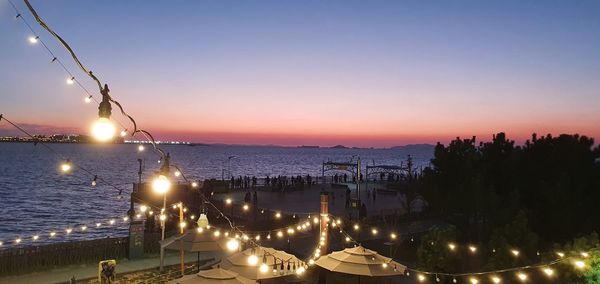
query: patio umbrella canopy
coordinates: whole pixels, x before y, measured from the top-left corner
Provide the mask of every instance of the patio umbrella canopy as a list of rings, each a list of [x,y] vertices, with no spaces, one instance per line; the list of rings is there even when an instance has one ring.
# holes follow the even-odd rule
[[[236,253],[222,260],[220,266],[226,269],[236,272],[245,277],[256,280],[280,277],[294,274],[297,271],[293,270],[305,265],[304,263],[294,256],[283,251],[262,247],[256,247],[247,249],[241,252]],[[253,264],[249,263],[249,257],[255,254],[257,263]],[[283,270],[282,267],[282,261],[283,263]]]
[[[177,279],[167,282],[173,284],[193,284],[197,283],[206,284],[253,284],[257,282],[255,281],[241,276],[237,273],[220,268],[213,268],[213,269],[202,271],[194,275],[190,275]]]
[[[166,249],[171,250],[178,250],[182,249],[187,252],[197,252],[220,251],[224,249],[225,245],[224,240],[213,236],[213,235],[208,232],[198,232],[194,230],[190,230],[183,235],[178,235],[168,238],[163,241],[160,241],[161,245]]]
[[[358,246],[353,248],[347,248],[341,251],[337,251],[327,255],[321,256],[317,261],[316,259],[315,264],[329,271],[355,275],[364,276],[387,276],[402,275],[407,267],[399,263],[395,262],[390,258],[382,256],[371,250],[365,248],[361,246]]]

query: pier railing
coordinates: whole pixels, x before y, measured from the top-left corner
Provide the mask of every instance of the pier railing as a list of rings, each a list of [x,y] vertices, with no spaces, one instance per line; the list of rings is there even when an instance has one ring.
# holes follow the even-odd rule
[[[123,237],[119,238],[110,238],[51,244],[37,246],[8,248],[0,250],[0,276],[12,275],[44,270],[72,265],[88,263],[96,263],[101,260],[110,259],[122,259],[128,257],[129,241],[129,237]],[[155,253],[159,251],[158,242],[160,235],[150,233],[145,235],[144,240],[145,240],[144,249],[146,253]]]

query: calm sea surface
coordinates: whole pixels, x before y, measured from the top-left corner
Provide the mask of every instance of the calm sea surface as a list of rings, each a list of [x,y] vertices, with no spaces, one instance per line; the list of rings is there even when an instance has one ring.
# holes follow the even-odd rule
[[[138,177],[138,158],[144,161],[144,178],[159,168],[158,157],[147,146],[145,151],[138,154],[136,145],[48,144],[60,154],[53,153],[42,146],[25,143],[0,143],[0,241],[9,246],[18,238],[22,239],[22,245],[30,244],[34,235],[39,235],[37,242],[43,243],[127,235],[127,227],[121,218],[126,215],[129,205],[129,194]],[[233,174],[263,177],[269,175],[320,175],[322,161],[348,161],[354,156],[360,156],[363,163],[398,164],[405,162],[407,155],[411,154],[417,166],[427,166],[433,154],[432,147],[413,147],[397,149],[352,149],[261,147],[245,146],[178,146],[165,145],[161,147],[171,154],[173,162],[181,166],[183,171],[192,179],[221,178],[222,173],[230,166]],[[118,199],[116,189],[100,181],[96,187],[91,186],[92,175],[76,168],[68,175],[61,174],[59,170],[60,160],[67,157],[75,164],[92,171],[98,176],[123,189],[123,199]],[[107,221],[114,217],[117,223],[109,228]],[[75,229],[68,237],[64,233],[67,228]],[[50,231],[58,232],[54,238],[48,238]],[[104,223],[100,229],[93,228],[97,222]],[[81,225],[88,225],[86,232],[81,232]],[[228,165],[229,156],[235,156]]]

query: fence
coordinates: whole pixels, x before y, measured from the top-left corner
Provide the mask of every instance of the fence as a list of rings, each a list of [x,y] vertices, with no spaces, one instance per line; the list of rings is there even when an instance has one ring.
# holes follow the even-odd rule
[[[111,238],[72,242],[61,243],[38,246],[9,248],[0,250],[0,276],[25,273],[69,265],[88,263],[94,263],[104,259],[120,259],[128,257],[129,243],[129,237],[122,237],[120,238]],[[159,251],[158,242],[160,234],[146,234],[144,238],[144,249],[146,253],[154,253]]]

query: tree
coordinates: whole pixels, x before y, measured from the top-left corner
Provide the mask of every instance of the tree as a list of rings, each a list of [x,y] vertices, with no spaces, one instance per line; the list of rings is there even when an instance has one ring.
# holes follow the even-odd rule
[[[448,249],[448,244],[456,241],[458,237],[458,232],[454,226],[449,226],[447,227],[436,227],[423,236],[419,247],[417,250],[418,263],[417,264],[420,269],[431,271],[456,272],[459,267],[459,255],[454,253]]]
[[[539,238],[536,234],[529,229],[528,225],[528,221],[525,213],[521,211],[515,218],[514,221],[502,227],[495,229],[491,235],[488,247],[495,251],[490,257],[487,264],[487,269],[500,269],[533,263],[531,258],[537,254]],[[512,251],[518,251],[517,255]]]

